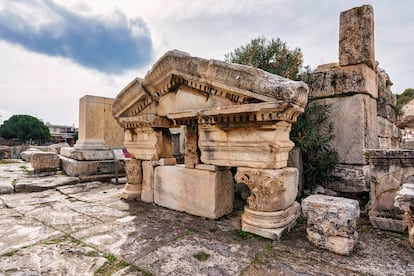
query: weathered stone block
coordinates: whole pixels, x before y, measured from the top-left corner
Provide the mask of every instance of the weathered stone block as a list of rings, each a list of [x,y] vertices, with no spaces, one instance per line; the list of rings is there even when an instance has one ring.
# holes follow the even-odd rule
[[[393,84],[391,81],[389,76],[384,69],[378,67],[378,97],[380,102],[384,103],[393,107],[396,107],[396,95],[392,93],[391,88]]]
[[[332,181],[323,184],[324,187],[340,192],[356,193],[369,191],[370,189],[369,180],[370,182],[369,165],[354,165],[338,164],[335,168],[333,172],[333,177]]]
[[[82,161],[104,160],[113,160],[114,156],[111,150],[97,150],[77,149],[69,147],[65,147],[67,148],[61,148],[60,153],[61,155],[75,160]]]
[[[115,174],[115,160],[88,161],[79,161],[61,156],[60,157],[62,166],[62,170],[69,176],[86,176],[90,175],[109,174]]]
[[[173,158],[173,149],[172,145],[171,134],[168,129],[158,129],[146,128],[144,129],[138,129],[136,132],[132,130],[126,130],[124,145],[132,156],[137,159],[146,160],[157,160],[161,158]]]
[[[402,185],[400,189],[397,193],[395,199],[394,205],[400,209],[405,212],[408,212],[414,209],[414,184],[412,183],[406,183]]]
[[[356,93],[369,94],[374,98],[378,98],[377,75],[371,68],[364,64],[358,64],[360,65],[355,65],[343,67],[331,67],[333,68],[320,67],[310,76],[309,87],[310,91],[308,96],[313,99],[336,96],[349,93]]]
[[[377,123],[377,116],[376,101],[367,95],[357,94],[356,95],[345,97],[320,99],[313,102],[317,104],[327,104],[331,105],[331,113],[329,118],[333,125],[334,129],[334,138],[331,143],[333,147],[338,152],[339,158],[339,163],[365,165],[365,160],[363,154],[363,149],[373,149],[378,148]]]
[[[154,171],[155,167],[152,163],[152,161],[142,161],[142,168],[143,176],[142,185],[141,200],[144,202],[149,203],[153,203],[154,201]]]
[[[333,197],[324,195],[312,195],[302,200],[302,211],[304,215],[308,220],[307,225],[307,237],[309,241],[317,247],[328,250],[341,255],[349,255],[353,250],[357,243],[358,234],[357,231],[357,220],[360,214],[359,203],[355,200],[337,197]]]
[[[200,163],[200,154],[198,148],[198,131],[197,126],[186,126],[185,131],[185,152],[184,163],[186,168],[194,168],[195,166],[196,165]]]
[[[47,147],[48,151],[58,153],[56,154],[60,154],[61,148],[71,147],[70,146],[69,144],[65,142],[66,143],[59,143],[50,145]]]
[[[58,154],[50,152],[36,152],[31,155],[30,161],[33,168],[36,172],[47,171],[54,171],[59,169],[60,167],[60,160]]]
[[[31,156],[35,153],[42,152],[38,149],[34,148],[30,148],[20,153],[20,157],[22,160],[30,162]]]
[[[191,169],[180,166],[160,166],[155,168],[154,177],[154,202],[159,205],[165,207],[179,211],[183,211],[195,215],[215,219],[232,212],[233,206],[233,195],[232,176],[230,170],[214,171]]]
[[[118,147],[123,146],[123,134],[124,132],[112,115],[112,104],[115,99],[90,95],[86,95],[79,100],[79,139],[75,145],[75,149],[108,149],[111,147]]]
[[[397,123],[398,114],[395,108],[390,105],[380,101],[377,101],[377,108],[378,116],[380,116],[395,124],[397,124]]]
[[[201,160],[203,163],[221,166],[230,166],[277,169],[286,167],[289,153],[294,145],[290,140],[289,135],[292,124],[285,122],[279,122],[271,125],[247,124],[240,124],[232,128],[221,127],[218,125],[209,125],[207,124],[199,125],[199,138],[198,143],[201,153]]]
[[[378,128],[378,136],[381,137],[385,137],[389,138],[394,137],[398,138],[399,136],[399,129],[395,124],[384,118],[380,116],[377,116]]]
[[[373,69],[376,70],[375,52],[374,43],[374,18],[372,6],[366,5],[354,8],[340,13],[339,44],[339,64],[342,66],[358,64],[366,64]]]
[[[395,198],[395,207],[397,207],[403,211],[404,211],[404,219],[408,227],[409,239],[409,241],[412,247],[414,247],[414,218],[413,214],[414,210],[414,184],[412,183],[406,183],[402,185]]]
[[[295,146],[289,153],[287,164],[288,167],[293,167],[297,169],[298,171],[298,195],[300,196],[303,190],[304,184],[304,171],[302,159],[302,155],[300,147]]]
[[[13,179],[7,178],[5,179],[0,181],[0,194],[4,194],[13,193],[14,191],[14,187],[12,183],[13,181]]]
[[[364,152],[369,161],[371,178],[370,205],[369,217],[373,226],[381,229],[404,232],[407,224],[403,221],[403,212],[398,208],[394,206],[396,194],[402,184],[414,174],[414,151],[408,150],[368,150]]]

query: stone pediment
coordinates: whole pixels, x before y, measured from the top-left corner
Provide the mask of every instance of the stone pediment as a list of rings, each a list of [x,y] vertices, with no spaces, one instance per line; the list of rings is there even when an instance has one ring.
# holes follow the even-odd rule
[[[223,113],[247,113],[259,117],[264,120],[278,120],[276,112],[280,114],[291,108],[299,112],[292,112],[292,120],[296,119],[296,115],[302,112],[307,103],[308,95],[308,88],[305,83],[291,80],[269,73],[259,69],[237,64],[232,64],[216,60],[210,60],[194,57],[184,52],[175,50],[168,52],[156,62],[143,79],[136,78],[118,94],[113,105],[113,114],[120,124],[128,128],[133,128],[141,126],[166,127],[166,118],[171,119],[171,125],[177,124],[178,119],[187,119],[198,118],[204,114],[209,114],[208,120],[212,116],[218,116]],[[264,110],[269,114],[261,114],[260,110]],[[272,109],[275,113],[272,118]],[[182,120],[180,124],[186,122]]]

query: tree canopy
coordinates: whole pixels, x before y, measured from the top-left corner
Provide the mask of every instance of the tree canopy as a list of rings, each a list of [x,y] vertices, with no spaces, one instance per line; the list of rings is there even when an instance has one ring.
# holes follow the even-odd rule
[[[414,89],[410,88],[406,89],[405,89],[403,93],[398,95],[397,96],[397,106],[401,107],[403,106],[413,99],[414,99]]]
[[[302,66],[303,58],[300,48],[296,48],[292,50],[288,48],[285,42],[282,41],[278,38],[269,40],[264,37],[259,37],[251,40],[248,44],[244,45],[225,55],[225,61],[235,63],[247,65],[261,69],[271,73],[276,74],[289,79],[296,79]]]
[[[32,116],[28,115],[14,115],[0,125],[0,137],[7,139],[11,139],[16,138],[25,141],[27,141],[31,139],[37,141],[45,142],[50,140],[50,135],[48,127],[42,122],[38,119]]]

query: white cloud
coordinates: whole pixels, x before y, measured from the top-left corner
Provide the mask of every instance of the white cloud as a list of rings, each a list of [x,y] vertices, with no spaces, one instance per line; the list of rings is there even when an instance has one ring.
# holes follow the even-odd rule
[[[74,1],[57,0],[53,1],[78,15],[109,18],[116,11],[126,15],[128,20],[138,17],[145,21],[152,39],[156,59],[168,50],[177,48],[188,52],[192,55],[207,58],[223,59],[225,54],[259,36],[263,35],[269,38],[279,37],[291,47],[300,47],[304,55],[305,63],[315,67],[319,64],[338,61],[338,45],[339,13],[347,9],[369,3],[374,7],[375,21],[376,57],[379,61],[381,67],[386,69],[394,83],[393,92],[402,92],[405,88],[414,87],[414,46],[414,20],[412,16],[414,5],[413,1],[365,0],[336,1],[328,0],[313,1],[265,0],[261,1],[247,0],[210,0],[204,1],[184,0],[168,1],[162,0],[142,1],[118,0],[98,1],[94,0]],[[123,74],[116,76],[87,69],[74,63],[70,59],[48,57],[40,54],[34,54],[14,45],[0,41],[0,51],[2,55],[0,66],[0,108],[14,114],[23,113],[39,116],[43,120],[59,124],[78,124],[78,100],[86,94],[113,97],[136,76],[143,77],[152,64],[136,71],[127,71]],[[10,1],[0,0],[0,10],[4,9]],[[132,33],[140,33],[142,29],[133,29]],[[48,22],[37,22],[41,25]]]

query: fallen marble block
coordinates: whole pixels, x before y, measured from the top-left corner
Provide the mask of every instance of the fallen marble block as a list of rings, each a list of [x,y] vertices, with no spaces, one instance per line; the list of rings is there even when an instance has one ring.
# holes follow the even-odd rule
[[[31,156],[30,160],[31,164],[35,171],[36,172],[51,171],[55,171],[59,169],[60,167],[60,161],[59,157],[57,153],[49,152],[36,152],[31,155]]]
[[[307,237],[310,242],[319,248],[328,250],[341,255],[348,255],[352,252],[356,245],[358,236],[357,229],[357,220],[360,214],[359,203],[355,200],[338,197],[335,197],[323,195],[311,195],[302,201],[302,211],[307,220]]]
[[[414,208],[414,184],[410,183],[406,183],[401,186],[400,190],[396,194],[394,206],[399,208],[403,211],[405,212],[404,216],[406,224],[408,225],[409,241],[412,247],[414,247],[414,214],[413,216]]]

